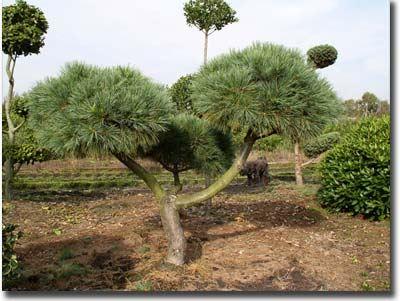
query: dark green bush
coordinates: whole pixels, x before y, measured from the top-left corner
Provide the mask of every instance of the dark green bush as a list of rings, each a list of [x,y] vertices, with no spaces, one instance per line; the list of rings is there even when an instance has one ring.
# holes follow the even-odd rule
[[[337,212],[342,211],[349,212],[355,215],[361,214],[369,218],[381,220],[390,216],[390,120],[389,116],[379,118],[372,117],[361,119],[342,140],[339,144],[334,147],[327,155],[323,161],[320,168],[321,172],[321,182],[322,186],[318,194],[321,205]]]
[[[6,288],[10,282],[20,277],[20,267],[17,256],[15,253],[14,248],[17,241],[22,235],[22,232],[15,233],[17,226],[13,224],[3,224],[2,227],[2,268],[3,284]]]
[[[330,132],[332,133],[323,134],[317,137],[305,144],[303,148],[304,152],[305,155],[310,158],[314,158],[328,150],[332,148],[335,144],[339,142],[340,136],[341,135],[337,132]]]

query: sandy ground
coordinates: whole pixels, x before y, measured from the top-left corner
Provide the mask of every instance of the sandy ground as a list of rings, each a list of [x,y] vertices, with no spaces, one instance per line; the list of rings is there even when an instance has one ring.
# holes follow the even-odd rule
[[[214,198],[212,208],[197,207],[183,211],[182,220],[188,242],[187,263],[182,267],[173,267],[163,263],[167,244],[164,238],[156,202],[148,190],[125,189],[120,191],[103,191],[42,196],[42,201],[18,200],[3,204],[3,221],[17,223],[25,235],[19,242],[16,250],[24,269],[23,277],[14,285],[13,290],[138,290],[229,291],[233,290],[260,291],[390,291],[390,226],[388,221],[373,222],[344,214],[331,214],[320,208],[315,199],[316,186],[308,185],[301,189],[289,184],[275,183],[266,190],[248,188],[242,185],[232,186]]]

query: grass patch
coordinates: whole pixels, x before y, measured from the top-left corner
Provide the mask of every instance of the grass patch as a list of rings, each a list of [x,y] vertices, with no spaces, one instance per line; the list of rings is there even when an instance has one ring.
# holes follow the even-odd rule
[[[89,270],[88,268],[80,264],[74,263],[63,263],[56,272],[56,277],[59,279],[64,279],[69,278],[72,276],[80,276],[88,274]]]
[[[75,257],[75,255],[72,250],[68,248],[63,248],[65,249],[62,249],[59,256],[59,260],[62,261],[70,259],[74,257]]]
[[[136,291],[151,291],[153,289],[153,285],[151,281],[147,280],[145,281],[141,280],[137,282],[136,281],[135,287],[134,287]]]
[[[148,252],[150,251],[150,247],[146,245],[144,245],[140,247],[137,249],[137,251],[139,254],[143,254]]]

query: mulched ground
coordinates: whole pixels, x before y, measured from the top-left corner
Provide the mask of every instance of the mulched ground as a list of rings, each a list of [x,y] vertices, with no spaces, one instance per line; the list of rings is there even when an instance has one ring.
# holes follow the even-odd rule
[[[138,290],[229,291],[233,290],[256,291],[390,291],[390,222],[373,222],[344,214],[329,214],[318,206],[314,197],[317,186],[307,185],[301,189],[289,184],[273,182],[271,187],[265,191],[257,188],[250,189],[241,185],[232,186],[214,198],[212,208],[198,207],[185,210],[182,214],[182,221],[188,241],[188,263],[181,267],[174,267],[163,263],[167,244],[164,238],[156,202],[147,190],[126,189],[122,190],[51,195],[43,195],[43,202],[36,194],[35,201],[17,200],[3,204],[3,221],[19,224],[25,235],[19,242],[16,250],[24,269],[23,277],[14,285],[13,290]]]

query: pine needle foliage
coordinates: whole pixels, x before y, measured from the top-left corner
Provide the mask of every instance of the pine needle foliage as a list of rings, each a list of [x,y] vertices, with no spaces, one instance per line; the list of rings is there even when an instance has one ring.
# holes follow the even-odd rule
[[[230,134],[225,134],[220,131],[211,128],[208,122],[192,115],[183,113],[174,117],[168,127],[168,129],[160,138],[160,142],[147,152],[146,156],[150,157],[157,161],[167,170],[173,173],[178,173],[193,169],[200,172],[207,172],[213,174],[220,173],[230,166],[233,160],[234,152],[231,136]]]
[[[268,43],[255,43],[241,51],[233,50],[228,54],[220,55],[202,67],[194,79],[191,87],[193,103],[197,112],[221,130],[238,132],[250,129],[256,134],[261,135],[273,131],[288,137],[297,137],[317,135],[325,126],[329,122],[337,116],[340,107],[339,102],[329,83],[318,75],[314,69],[307,64],[306,60],[298,50]]]
[[[153,82],[138,71],[129,67],[120,67],[101,68],[76,62],[65,65],[58,77],[49,78],[41,82],[31,91],[30,96],[33,104],[30,108],[32,122],[37,130],[37,138],[41,144],[62,156],[69,154],[76,156],[123,153],[132,156],[136,155],[138,148],[146,149],[158,142],[158,137],[161,132],[165,131],[171,114],[175,111],[164,88],[160,85]]]

